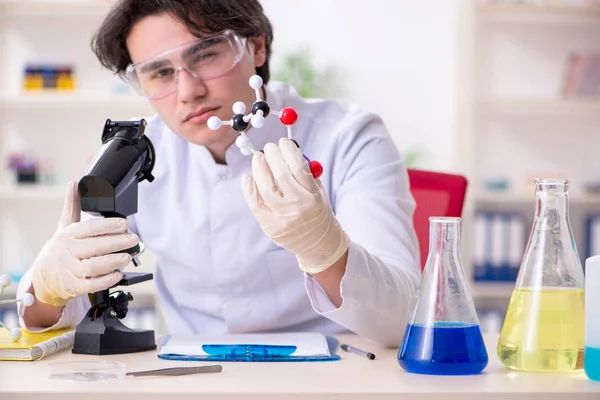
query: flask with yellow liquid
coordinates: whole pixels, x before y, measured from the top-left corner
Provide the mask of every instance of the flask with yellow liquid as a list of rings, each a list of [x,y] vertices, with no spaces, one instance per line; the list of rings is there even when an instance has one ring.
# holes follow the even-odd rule
[[[536,179],[536,200],[534,222],[505,319],[497,349],[500,360],[508,367],[515,370],[543,372],[574,372],[583,370],[584,340],[584,274],[569,220],[568,209],[568,179]]]

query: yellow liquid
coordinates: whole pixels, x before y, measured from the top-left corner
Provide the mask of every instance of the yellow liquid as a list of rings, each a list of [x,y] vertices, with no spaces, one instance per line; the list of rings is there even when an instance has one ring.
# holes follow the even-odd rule
[[[555,372],[570,372],[583,370],[584,338],[584,290],[563,288],[549,289],[545,288],[541,290],[517,289],[513,292],[497,349],[498,356],[505,366],[516,370]]]

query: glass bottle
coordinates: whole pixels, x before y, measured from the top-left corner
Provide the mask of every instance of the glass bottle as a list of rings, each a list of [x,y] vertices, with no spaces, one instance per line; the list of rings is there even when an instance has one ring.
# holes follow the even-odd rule
[[[407,372],[440,375],[466,375],[479,373],[487,366],[488,356],[481,333],[479,323],[466,280],[459,254],[460,242],[460,218],[442,217],[430,217],[429,253],[413,308],[411,319],[407,325],[397,358],[400,366]]]
[[[584,361],[584,370],[587,377],[591,380],[600,381],[600,309],[598,305],[600,302],[600,255],[595,255],[587,259],[585,263],[585,338]]]
[[[536,179],[536,205],[533,225],[506,315],[497,348],[497,353],[501,361],[508,367],[514,370],[560,372],[579,371],[583,369],[584,341],[584,274],[568,217],[568,179]]]

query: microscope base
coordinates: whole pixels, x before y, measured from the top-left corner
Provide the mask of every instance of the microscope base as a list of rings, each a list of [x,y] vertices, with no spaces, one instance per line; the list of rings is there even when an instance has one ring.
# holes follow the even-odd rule
[[[72,353],[77,354],[107,355],[140,352],[156,349],[154,331],[150,330],[134,330],[126,326],[117,318],[110,318],[105,311],[100,318],[92,319],[93,308],[78,326],[75,335],[75,341]]]
[[[156,349],[155,336],[153,330],[134,330],[124,325],[121,321],[127,314],[129,301],[134,299],[131,294],[118,291],[110,295],[107,289],[94,293],[91,297],[92,306],[85,317],[76,328],[74,346],[72,352],[76,354],[83,354],[104,355],[140,352]],[[153,275],[149,273],[126,273],[117,285],[129,286],[134,284],[152,279]],[[115,293],[119,295],[114,297]]]

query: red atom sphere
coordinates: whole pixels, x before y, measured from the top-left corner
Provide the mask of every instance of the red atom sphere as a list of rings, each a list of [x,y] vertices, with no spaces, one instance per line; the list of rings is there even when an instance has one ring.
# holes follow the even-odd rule
[[[309,164],[309,167],[314,179],[318,179],[322,174],[323,172],[323,168],[320,162],[312,160]]]
[[[294,109],[290,107],[285,107],[281,112],[280,120],[284,125],[289,126],[287,125],[292,125],[297,121],[298,117],[297,113]]]

